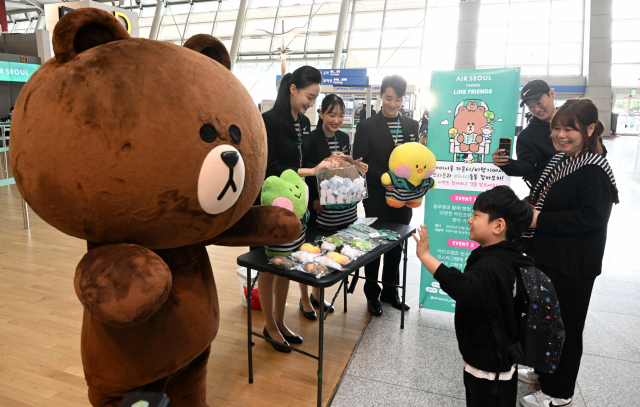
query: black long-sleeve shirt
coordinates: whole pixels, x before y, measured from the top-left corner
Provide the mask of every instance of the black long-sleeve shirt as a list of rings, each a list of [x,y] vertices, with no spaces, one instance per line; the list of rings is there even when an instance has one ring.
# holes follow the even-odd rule
[[[577,277],[585,279],[593,279],[601,273],[607,234],[607,227],[613,204],[618,201],[617,192],[605,171],[597,165],[586,165],[569,175],[553,183],[547,192],[541,212],[538,217],[536,230],[533,238],[522,238],[521,242],[526,253],[534,257],[539,268],[543,271],[550,269],[569,277]]]
[[[522,254],[518,245],[514,243],[504,241],[497,244],[475,249],[468,258],[464,273],[457,269],[441,264],[433,276],[440,284],[441,288],[456,301],[455,326],[459,349],[465,362],[478,369],[490,372],[509,372],[513,364],[505,349],[502,349],[502,363],[499,367],[496,341],[490,321],[490,314],[494,317],[507,333],[509,341],[514,342],[517,331],[517,322],[514,307],[515,288],[517,268],[533,266],[533,259]]]
[[[513,159],[506,165],[500,167],[508,176],[521,176],[534,188],[546,165],[557,152],[555,147],[551,138],[551,132],[550,123],[533,117],[527,128],[520,132],[516,145],[517,159]]]
[[[300,166],[300,152],[298,146],[298,133],[295,127],[295,122],[291,114],[280,108],[274,106],[274,108],[262,114],[267,134],[268,150],[268,157],[266,173],[266,177],[273,176],[280,176],[284,170],[291,169],[295,171],[300,168],[311,168],[315,167],[312,161],[312,157],[315,157],[315,145],[310,135],[310,120],[304,115],[298,114],[298,119],[300,122],[300,133],[302,137],[302,158],[303,162]]]

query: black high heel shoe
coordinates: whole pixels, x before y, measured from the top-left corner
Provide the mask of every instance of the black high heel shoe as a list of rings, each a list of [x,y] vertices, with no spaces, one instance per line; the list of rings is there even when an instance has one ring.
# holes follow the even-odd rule
[[[320,305],[319,301],[314,298],[312,293],[310,296],[310,301],[312,305],[319,308],[320,306]],[[325,305],[324,312],[333,313],[334,313],[335,310],[333,306],[329,306],[328,309]]]
[[[273,348],[277,351],[284,353],[289,353],[292,351],[289,348],[272,342],[269,342]],[[267,330],[266,325],[263,331],[263,335],[267,338],[272,339]],[[286,339],[285,340],[284,344],[289,345],[289,344]]]
[[[304,309],[300,299],[299,308],[300,306],[300,310],[306,318],[312,321],[318,320],[317,319],[317,315],[314,309],[310,312],[306,312]]]
[[[291,344],[302,344],[303,342],[303,338],[297,334],[293,333],[293,335],[292,336],[288,336],[283,334],[282,335],[287,342]]]

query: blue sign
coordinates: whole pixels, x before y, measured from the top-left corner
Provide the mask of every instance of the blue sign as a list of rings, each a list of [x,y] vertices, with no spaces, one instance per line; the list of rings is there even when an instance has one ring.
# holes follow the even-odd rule
[[[323,77],[323,78],[334,77],[367,77],[367,68],[362,68],[360,69],[321,69],[320,71]]]
[[[367,77],[323,77],[322,84],[325,85],[332,85],[353,86],[363,86],[367,85]]]
[[[276,75],[276,90],[278,90],[282,79],[284,75]]]
[[[586,88],[584,87],[586,86],[551,86],[549,87],[555,91],[553,92],[573,92],[584,93]],[[519,86],[519,91],[523,90],[523,86]]]

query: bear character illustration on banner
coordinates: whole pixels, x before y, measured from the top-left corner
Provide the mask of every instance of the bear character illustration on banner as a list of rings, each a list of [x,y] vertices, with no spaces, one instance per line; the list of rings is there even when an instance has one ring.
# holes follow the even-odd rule
[[[386,190],[386,201],[389,206],[396,208],[400,208],[406,205],[407,207],[416,208],[420,206],[424,196],[429,190],[435,186],[435,180],[431,178],[435,171],[436,167],[436,160],[435,156],[428,148],[417,142],[409,142],[398,146],[392,151],[389,161],[389,171],[382,175],[381,180],[383,186],[393,185],[395,189],[391,191]]]
[[[252,207],[264,180],[267,157],[267,140],[263,121],[247,90],[230,71],[230,57],[222,42],[209,35],[190,37],[185,46],[131,37],[113,15],[91,7],[72,11],[59,20],[53,34],[54,57],[43,64],[23,87],[13,112],[11,156],[17,186],[24,199],[44,221],[66,234],[87,241],[88,250],[77,266],[74,281],[75,291],[84,308],[80,351],[91,405],[116,407],[125,394],[131,390],[165,392],[175,407],[206,407],[206,368],[211,344],[219,328],[218,296],[206,245],[240,246],[278,244],[290,241],[301,234],[301,221],[293,212],[276,206]]]
[[[482,128],[489,124],[485,115],[485,108],[482,106],[478,107],[476,102],[469,102],[466,107],[460,107],[457,114],[454,119],[454,127],[457,131],[457,140],[460,144],[460,152],[466,152],[477,153],[479,150],[479,145],[483,140]]]

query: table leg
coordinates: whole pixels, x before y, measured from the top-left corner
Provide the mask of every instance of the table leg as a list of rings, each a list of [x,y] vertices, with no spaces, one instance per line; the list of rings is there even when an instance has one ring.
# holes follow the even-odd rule
[[[249,379],[249,384],[253,383],[253,371],[252,348],[252,290],[253,288],[252,273],[251,269],[247,269],[247,303],[248,339],[248,357]]]
[[[318,373],[317,371],[318,381],[317,407],[322,407],[322,390],[323,368],[323,357],[324,335],[324,307],[320,305],[319,310],[319,340],[318,363]],[[325,291],[324,287],[320,287],[320,297],[319,302],[321,305],[324,304]]]
[[[401,322],[401,329],[404,329],[404,316],[405,312],[406,290],[406,284],[407,262],[407,250],[408,242],[409,241],[405,240],[403,246],[403,252],[404,256],[403,265],[403,270],[402,293],[402,299]]]
[[[347,307],[348,281],[348,277],[345,277],[344,282],[343,294],[344,298],[344,312],[347,312]]]

